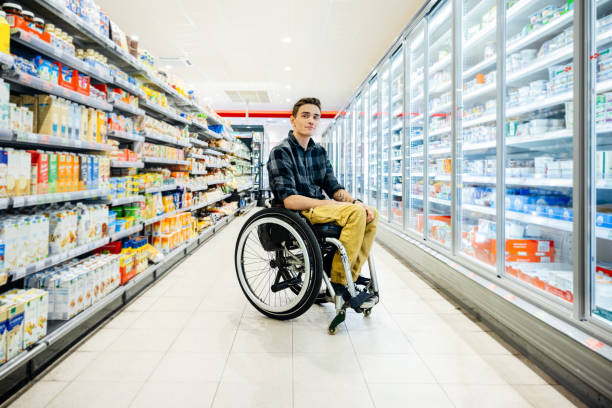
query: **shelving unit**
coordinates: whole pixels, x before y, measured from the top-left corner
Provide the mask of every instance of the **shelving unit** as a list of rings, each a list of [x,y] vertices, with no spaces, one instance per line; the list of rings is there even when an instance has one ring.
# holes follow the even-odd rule
[[[24,145],[43,148],[58,148],[77,151],[111,151],[112,147],[108,144],[63,138],[54,136],[18,131],[0,130],[0,141],[4,143],[17,145],[19,146]]]
[[[144,168],[144,164],[142,160],[134,161],[122,161],[112,160],[111,163],[111,167],[118,168]]]
[[[177,165],[189,165],[189,160],[169,159],[153,157],[143,157],[142,160],[144,163],[151,164]]]

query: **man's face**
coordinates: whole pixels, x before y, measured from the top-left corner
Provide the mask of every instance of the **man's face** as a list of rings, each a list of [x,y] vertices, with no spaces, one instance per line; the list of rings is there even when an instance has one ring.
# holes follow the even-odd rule
[[[319,108],[313,104],[306,104],[299,107],[296,117],[292,116],[291,115],[290,120],[295,132],[302,136],[313,136],[319,124],[321,113]]]

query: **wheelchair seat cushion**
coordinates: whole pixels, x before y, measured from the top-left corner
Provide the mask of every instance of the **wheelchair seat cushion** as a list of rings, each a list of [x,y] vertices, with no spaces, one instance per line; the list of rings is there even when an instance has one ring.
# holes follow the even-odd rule
[[[333,238],[338,239],[340,236],[342,229],[343,228],[334,223],[324,223],[320,224],[310,224],[316,236],[320,238]]]

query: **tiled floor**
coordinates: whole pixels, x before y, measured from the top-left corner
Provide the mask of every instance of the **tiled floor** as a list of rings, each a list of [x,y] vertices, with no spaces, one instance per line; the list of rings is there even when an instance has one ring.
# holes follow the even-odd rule
[[[335,336],[328,336],[326,328],[333,315],[332,306],[313,306],[309,312],[294,321],[279,322],[263,317],[248,304],[236,281],[233,263],[234,243],[244,218],[239,218],[119,314],[51,370],[12,404],[11,408],[32,407],[148,407],[319,407],[336,406],[367,407],[569,407],[582,405],[565,390],[479,324],[468,317],[378,245],[374,249],[381,282],[382,303],[375,308],[370,319],[351,312]]]

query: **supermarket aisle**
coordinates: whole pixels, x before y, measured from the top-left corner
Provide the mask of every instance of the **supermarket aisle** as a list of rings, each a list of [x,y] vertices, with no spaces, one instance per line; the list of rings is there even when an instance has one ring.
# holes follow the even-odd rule
[[[307,314],[292,322],[277,322],[261,316],[248,305],[235,280],[233,262],[234,241],[245,218],[239,218],[85,342],[16,401],[11,407],[196,407],[309,407],[339,405],[357,407],[560,407],[580,405],[559,386],[477,323],[471,320],[379,246],[375,246],[383,301],[368,320],[352,312],[336,336],[328,336],[326,328],[333,314],[331,307],[314,306]]]

